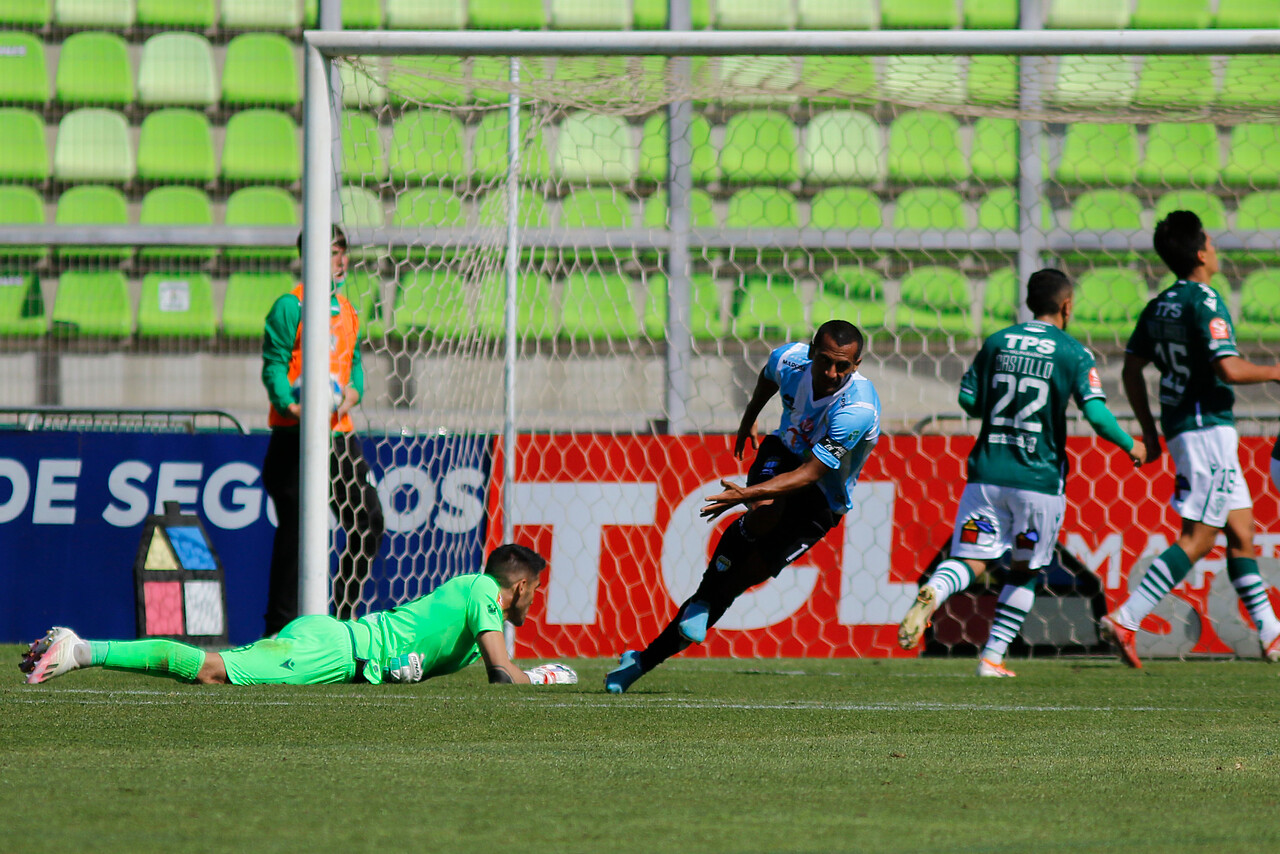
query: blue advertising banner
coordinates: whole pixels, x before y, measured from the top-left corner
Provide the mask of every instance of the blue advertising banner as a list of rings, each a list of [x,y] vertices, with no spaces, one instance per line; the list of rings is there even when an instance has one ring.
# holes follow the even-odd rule
[[[198,514],[225,567],[230,643],[248,643],[261,635],[275,520],[274,508],[261,485],[261,467],[269,435],[34,432],[0,432],[0,642],[29,642],[54,625],[65,625],[90,638],[130,638],[135,636],[134,562],[145,518],[175,500],[184,512]],[[374,472],[388,530],[363,596],[376,610],[429,591],[446,577],[481,569],[487,524],[485,495],[491,472],[491,443],[483,437],[363,437],[362,448]]]

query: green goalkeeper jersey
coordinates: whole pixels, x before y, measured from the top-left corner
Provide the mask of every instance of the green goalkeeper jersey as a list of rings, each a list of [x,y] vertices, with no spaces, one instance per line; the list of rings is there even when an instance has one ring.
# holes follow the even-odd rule
[[[1230,386],[1218,377],[1212,363],[1221,357],[1238,355],[1233,325],[1227,306],[1218,293],[1208,285],[1179,279],[1147,304],[1141,315],[1125,351],[1155,364],[1160,372],[1161,426],[1166,440],[1187,431],[1234,423],[1234,394]]]
[[[475,639],[485,631],[503,632],[504,617],[499,598],[500,585],[492,575],[470,574],[452,578],[427,595],[413,600],[386,611],[374,612],[355,622],[369,626],[372,637],[367,659],[378,666],[365,669],[366,680],[380,681],[391,660],[413,652],[421,656],[423,679],[453,673],[475,661],[481,655]]]
[[[1065,413],[1071,397],[1081,406],[1089,399],[1105,397],[1091,352],[1057,327],[1039,320],[1008,327],[988,337],[961,382],[962,394],[972,397],[983,421],[981,431],[968,460],[968,481],[1061,495],[1067,470]]]

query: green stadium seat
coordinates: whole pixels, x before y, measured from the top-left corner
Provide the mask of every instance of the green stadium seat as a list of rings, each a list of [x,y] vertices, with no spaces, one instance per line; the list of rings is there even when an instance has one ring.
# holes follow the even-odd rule
[[[4,156],[0,158],[0,181],[10,182],[43,181],[50,176],[50,165],[45,136],[45,126],[41,117],[32,111],[15,108],[0,108],[0,139],[4,139]]]
[[[576,112],[566,117],[559,126],[553,173],[559,179],[570,183],[581,184],[599,183],[614,184],[634,181],[638,175],[638,151],[632,139],[631,129],[621,117]]]
[[[1139,77],[1137,93],[1134,102],[1137,106],[1154,108],[1185,109],[1208,106],[1215,100],[1215,81],[1211,58],[1207,56],[1173,56],[1155,55],[1146,57]]]
[[[723,146],[720,157],[722,179],[730,183],[789,182],[798,180],[800,176],[799,153],[795,126],[784,114],[766,111],[747,111],[731,117],[726,126]]]
[[[218,88],[211,47],[204,37],[195,33],[171,32],[152,36],[143,46],[140,62],[138,84],[138,99],[141,104],[149,106],[189,106],[212,107],[218,100]]]
[[[878,272],[856,264],[845,264],[833,268],[823,276],[822,285],[811,308],[812,314],[812,324],[815,328],[829,319],[843,319],[853,323],[865,332],[878,330],[885,326],[888,314],[883,280]]]
[[[343,288],[345,294],[355,310],[359,319],[361,336],[364,340],[379,341],[386,336],[386,321],[384,316],[381,280],[378,275],[357,265],[354,269],[349,269]]]
[[[48,323],[39,277],[32,271],[20,272],[6,271],[0,273],[0,337],[21,337],[28,338],[41,336],[47,331]],[[0,258],[4,258],[4,248],[0,246]]]
[[[300,142],[297,128],[289,114],[268,109],[253,109],[234,113],[226,124],[221,173],[223,180],[233,183],[258,182],[297,182],[301,176]]]
[[[1138,0],[1129,24],[1133,29],[1202,29],[1210,26],[1213,18],[1210,8],[1210,0]]]
[[[383,15],[380,0],[341,0],[341,20],[343,29],[361,30],[370,29],[381,29],[383,25]],[[304,28],[314,29],[318,26],[319,12],[319,0],[306,0],[304,12]],[[388,0],[388,7],[396,6],[402,9],[406,6],[430,7],[450,5],[439,0],[429,3],[407,3],[403,0]],[[419,29],[438,29],[432,24],[433,18],[427,13],[423,18],[423,25],[416,25],[408,28]]]
[[[770,187],[755,187],[735,192],[728,201],[725,224],[727,228],[781,228],[788,229],[799,228],[802,224],[799,206],[794,196],[788,191]]]
[[[1274,187],[1280,185],[1280,125],[1262,124],[1241,124],[1232,128],[1230,136],[1230,153],[1222,171],[1222,181],[1230,187],[1253,188]]]
[[[137,24],[142,27],[189,28],[208,30],[213,28],[216,18],[213,0],[137,0]]]
[[[1227,229],[1227,216],[1224,204],[1221,198],[1211,193],[1198,190],[1179,190],[1163,194],[1156,202],[1154,210],[1153,224],[1160,221],[1173,210],[1190,210],[1199,216],[1205,229],[1211,231],[1221,231]]]
[[[452,191],[437,187],[424,187],[407,190],[398,194],[392,215],[391,226],[399,228],[460,228],[466,225],[466,217],[461,199]],[[438,258],[445,254],[451,254],[453,250],[442,250],[421,244],[410,247],[392,247],[392,258],[402,259],[406,258],[421,259],[427,257]]]
[[[234,272],[228,278],[223,305],[222,322],[222,332],[229,339],[260,339],[264,333],[266,316],[277,299],[293,290],[296,284],[292,275],[287,272]]]
[[[263,226],[299,226],[299,215],[298,206],[291,194],[280,187],[242,187],[227,198],[224,223],[228,226],[246,227]],[[296,246],[282,247],[230,247],[224,252],[229,261],[291,261],[297,258]]]
[[[517,211],[517,225],[523,228],[545,228],[551,225],[551,217],[544,197],[541,193],[525,190],[520,193]],[[477,209],[477,223],[486,228],[505,227],[507,222],[507,194],[505,189],[496,189],[486,194],[481,200]]]
[[[967,337],[974,334],[971,312],[973,304],[972,288],[968,278],[960,271],[949,267],[926,266],[915,268],[903,278],[901,285],[901,302],[893,317],[899,335],[914,333],[930,337],[940,334],[947,337]]]
[[[49,100],[49,88],[43,42],[37,36],[24,32],[0,32],[0,103],[35,104],[42,105]]]
[[[643,127],[639,153],[639,178],[646,180],[661,183],[666,181],[668,168],[667,155],[667,116],[662,112],[647,119]],[[711,127],[704,115],[694,113],[690,126],[690,136],[692,148],[691,178],[697,183],[705,183],[715,180],[718,173],[717,155],[711,141]]]
[[[1132,57],[1109,55],[1067,55],[1058,58],[1055,84],[1049,95],[1050,103],[1064,107],[1110,109],[1126,107],[1133,101],[1137,87],[1137,76]]]
[[[880,202],[871,191],[861,188],[837,187],[823,190],[814,196],[810,204],[810,227],[822,230],[878,230],[884,225]]]
[[[129,211],[124,199],[124,194],[114,187],[100,187],[93,184],[80,184],[65,191],[58,199],[58,208],[54,212],[54,223],[60,225],[129,225]],[[127,246],[58,246],[58,257],[63,260],[86,259],[113,261],[127,261],[133,254],[132,248]]]
[[[1216,28],[1280,28],[1280,5],[1264,0],[1219,0],[1215,24]]]
[[[1019,0],[964,0],[963,28],[968,29],[1017,29],[1019,24]]]
[[[879,124],[870,116],[862,112],[837,110],[820,113],[812,118],[806,129],[804,149],[804,175],[807,182],[817,184],[869,184],[882,180],[885,174],[885,145]]]
[[[500,29],[540,30],[546,26],[545,13],[542,0],[468,0],[469,29]]]
[[[517,278],[516,321],[517,335],[520,340],[531,339],[544,340],[554,338],[557,332],[558,320],[554,315],[551,293],[552,287],[550,279],[541,275],[522,273]],[[480,294],[475,317],[475,328],[486,338],[500,338],[505,335],[505,319],[506,283],[503,273],[494,273],[485,277],[480,283]]]
[[[45,221],[44,201],[40,193],[29,187],[9,185],[0,185],[0,225],[43,225]],[[12,261],[25,262],[38,262],[47,258],[49,251],[47,247],[36,245],[23,246],[13,245],[0,245],[0,262],[8,263]]]
[[[238,35],[227,44],[222,82],[222,103],[231,108],[258,106],[294,107],[301,103],[299,76],[293,45],[288,39],[277,33],[254,32]]]
[[[637,30],[667,30],[669,0],[633,0],[633,27]],[[690,0],[692,27],[695,31],[710,27],[710,0]]]
[[[944,188],[918,187],[906,191],[898,196],[894,209],[893,228],[904,230],[963,230],[970,228],[969,217],[962,198],[956,191]]]
[[[1045,22],[1046,29],[1122,29],[1128,26],[1130,14],[1130,0],[1051,0]]]
[[[126,43],[120,36],[111,33],[79,32],[70,36],[62,43],[55,81],[56,100],[61,104],[124,105],[131,103],[135,95],[133,75]]]
[[[126,278],[119,270],[100,270],[94,271],[68,270],[62,273],[57,287],[51,319],[51,331],[58,336],[121,338],[130,336],[133,326],[132,308]]]
[[[421,182],[449,177],[467,178],[463,146],[463,127],[458,119],[444,112],[425,110],[413,110],[405,113],[393,123],[389,153],[389,172],[391,180],[396,183]]]
[[[694,189],[690,196],[690,209],[691,223],[694,228],[715,228],[718,222],[711,197],[706,191]],[[642,225],[647,228],[666,229],[668,225],[668,192],[664,189],[656,192],[645,200],[642,215]]]
[[[633,217],[630,201],[625,195],[619,194],[610,189],[580,190],[572,192],[564,198],[561,204],[560,226],[564,228],[628,228],[633,225]]]
[[[718,100],[726,104],[752,106],[782,106],[797,102],[801,97],[793,90],[801,81],[799,58],[783,56],[727,56],[707,60],[703,68],[711,72]]]
[[[425,334],[440,338],[468,338],[473,328],[467,297],[467,284],[457,272],[447,269],[411,270],[404,271],[399,281],[394,310],[394,322],[388,331],[398,338],[415,338]]]
[[[208,275],[201,273],[184,273],[156,272],[145,275],[142,282],[138,308],[137,333],[139,338],[190,339],[211,339],[216,336],[217,326],[211,282]]]
[[[510,61],[507,57],[485,56],[471,57],[471,73],[472,89],[469,97],[476,102],[490,104],[506,104],[509,100],[509,92],[507,88],[498,88],[494,81],[499,81],[505,86],[510,78]],[[548,64],[545,58],[527,56],[519,58],[519,78],[523,84],[547,78]]]
[[[1138,160],[1138,138],[1136,128],[1131,125],[1076,123],[1067,126],[1062,156],[1055,173],[1056,181],[1071,185],[1109,185],[1120,186],[1133,183],[1136,179]]]
[[[728,326],[722,312],[720,290],[712,275],[695,273],[691,276],[690,333],[695,340],[715,339],[724,336]],[[668,296],[668,281],[665,275],[655,274],[648,277],[647,292],[643,319],[644,335],[653,340],[664,340],[666,331]]]
[[[626,29],[631,23],[631,12],[630,3],[625,0],[551,0],[551,25],[553,29],[572,30],[617,30]]]
[[[716,0],[715,28],[722,30],[786,30],[793,29],[795,25],[795,10],[790,0]]]
[[[149,114],[142,123],[139,140],[137,167],[137,178],[142,181],[211,183],[217,175],[211,129],[205,113],[187,109],[165,109]]]
[[[1128,340],[1137,319],[1148,299],[1147,285],[1142,275],[1136,269],[1099,267],[1085,272],[1078,279],[1075,292],[1072,333],[1088,338],[1092,342],[1122,344]]]
[[[970,56],[967,83],[968,99],[974,103],[986,106],[1017,106],[1019,99],[1019,63],[1017,57],[999,55],[995,56]]]
[[[569,274],[564,283],[561,302],[561,334],[571,341],[601,341],[639,337],[641,333],[641,322],[634,305],[634,285],[630,276],[577,271]]]
[[[50,22],[52,13],[52,0],[0,0],[0,25],[39,28],[44,26]]]
[[[1238,55],[1228,57],[1221,90],[1218,95],[1218,105],[1245,110],[1269,110],[1275,103],[1275,93],[1280,87],[1280,55],[1270,54]]]
[[[877,6],[870,0],[798,0],[796,29],[838,30],[868,30],[874,28],[878,22]]]
[[[94,108],[84,108],[67,113],[60,122],[54,151],[53,176],[58,181],[71,183],[87,181],[126,182],[132,179],[135,173],[135,159],[129,139],[128,122],[123,114],[110,110]]]
[[[1145,231],[1142,221],[1142,204],[1136,196],[1126,191],[1106,189],[1086,192],[1077,197],[1072,205],[1069,227],[1073,232],[1119,232],[1131,238]],[[1138,254],[1130,249],[1102,251],[1092,250],[1066,252],[1061,256],[1064,263],[1072,264],[1085,263],[1125,263],[1138,259]]]
[[[381,57],[373,56],[357,57],[358,63],[344,61],[338,65],[343,94],[343,107],[375,109],[386,104],[388,96],[386,88],[382,81],[385,77],[385,67]]]
[[[870,104],[876,95],[878,86],[875,69],[872,59],[866,56],[811,56],[802,59],[801,81],[806,88],[826,93],[812,96],[810,100],[816,103],[829,103],[847,108],[851,102]]]
[[[1016,269],[1004,268],[994,272],[987,278],[984,289],[983,304],[982,334],[986,336],[1017,322],[1019,311],[1019,291]]]
[[[142,200],[139,222],[143,226],[210,226],[214,223],[210,200],[202,190],[193,187],[179,186],[167,186],[153,189]],[[143,261],[166,260],[197,261],[213,261],[217,251],[212,247],[153,246],[140,248],[139,257]]]
[[[57,26],[69,28],[99,28],[126,29],[133,25],[135,18],[135,7],[134,0],[54,0],[54,22]]]
[[[1221,162],[1217,129],[1211,124],[1168,122],[1149,125],[1144,158],[1136,173],[1137,181],[1141,184],[1166,187],[1214,185],[1218,182]]]
[[[1004,230],[1015,230],[1019,228],[1020,214],[1016,189],[1006,187],[993,190],[981,199],[978,206],[978,229],[985,233]],[[1041,219],[1040,228],[1046,233],[1054,227],[1053,213],[1047,200],[1042,200]]]
[[[1236,334],[1239,339],[1269,341],[1280,340],[1280,269],[1263,269],[1251,272],[1244,279],[1241,286],[1240,319],[1236,326]]]
[[[220,27],[230,30],[295,30],[301,27],[303,20],[303,10],[301,4],[294,0],[221,0]]]
[[[959,18],[957,12],[957,4],[948,0],[881,0],[881,19],[880,24],[882,29],[950,29],[959,25]]]
[[[790,340],[809,337],[811,330],[805,314],[805,307],[793,279],[788,276],[775,276],[771,274],[752,274],[744,277],[741,293],[737,294],[737,307],[732,326],[733,337],[741,339]]]
[[[960,148],[959,123],[953,116],[929,111],[910,111],[899,116],[890,126],[889,143],[888,173],[890,180],[911,183],[957,183],[969,178],[968,164]]]
[[[389,174],[386,154],[376,118],[368,113],[348,110],[343,113],[340,123],[341,151],[341,168],[343,180],[351,183],[370,184],[385,181]]]
[[[422,0],[386,0],[385,24],[388,29],[461,29],[466,26],[465,0],[435,0],[435,2],[422,2]],[[376,24],[365,28],[376,29],[381,26]],[[347,4],[344,0],[343,11],[345,15]],[[376,0],[372,5],[376,8]]]
[[[476,127],[472,152],[473,173],[480,180],[489,182],[506,176],[509,166],[508,113],[504,110],[486,112]],[[544,137],[542,124],[534,120],[531,113],[522,110],[519,125],[521,129],[520,178],[529,181],[540,181],[550,178],[551,172],[550,159]]]
[[[1249,193],[1240,200],[1236,215],[1236,232],[1246,232],[1265,230],[1280,230],[1280,192],[1274,191]],[[1252,250],[1247,252],[1233,253],[1235,260],[1243,263],[1275,265],[1280,263],[1280,252]]]
[[[971,163],[971,170],[974,178],[981,182],[1007,184],[1016,181],[1019,173],[1018,149],[1019,145],[1018,125],[1016,120],[993,117],[983,117],[974,122]]]
[[[965,89],[959,58],[952,56],[891,56],[886,59],[882,88],[888,100],[900,99],[909,103],[931,102],[936,103],[958,104],[964,101]]]

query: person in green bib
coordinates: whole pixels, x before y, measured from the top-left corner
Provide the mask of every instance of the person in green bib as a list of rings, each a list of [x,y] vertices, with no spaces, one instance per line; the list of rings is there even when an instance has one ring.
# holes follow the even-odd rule
[[[524,622],[547,562],[534,550],[511,543],[495,549],[487,558],[484,573],[455,576],[427,595],[350,622],[323,615],[301,616],[285,626],[277,636],[216,654],[173,640],[86,641],[66,627],[55,627],[31,646],[19,665],[29,684],[41,683],[75,669],[93,666],[171,677],[189,683],[246,685],[414,682],[459,671],[482,657],[491,683],[536,684],[577,683],[575,671],[562,664],[547,664],[524,672],[509,659],[503,634],[504,620],[518,626]]]

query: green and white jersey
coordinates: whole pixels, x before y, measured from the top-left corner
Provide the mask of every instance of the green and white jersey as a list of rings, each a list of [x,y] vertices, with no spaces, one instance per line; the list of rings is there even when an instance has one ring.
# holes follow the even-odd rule
[[[1220,425],[1233,425],[1234,392],[1214,373],[1213,362],[1222,357],[1239,354],[1232,321],[1224,299],[1208,285],[1187,280],[1178,280],[1149,302],[1142,313],[1126,348],[1126,352],[1154,363],[1160,371],[1161,428],[1167,440],[1187,431]]]
[[[1091,352],[1056,326],[1038,320],[1008,327],[988,337],[961,382],[961,392],[973,397],[982,416],[982,429],[968,460],[968,482],[1010,487],[1054,495],[1062,494],[1067,469],[1065,412],[1072,397],[1080,407],[1088,399],[1105,397]]]
[[[369,627],[372,633],[372,646],[368,658],[379,666],[373,672],[385,672],[391,659],[415,653],[421,656],[424,678],[453,673],[474,662],[481,655],[475,639],[485,631],[503,632],[504,617],[499,598],[500,585],[492,575],[470,574],[452,578],[427,595],[385,611],[371,613],[357,621]],[[366,678],[372,674],[366,669]]]

